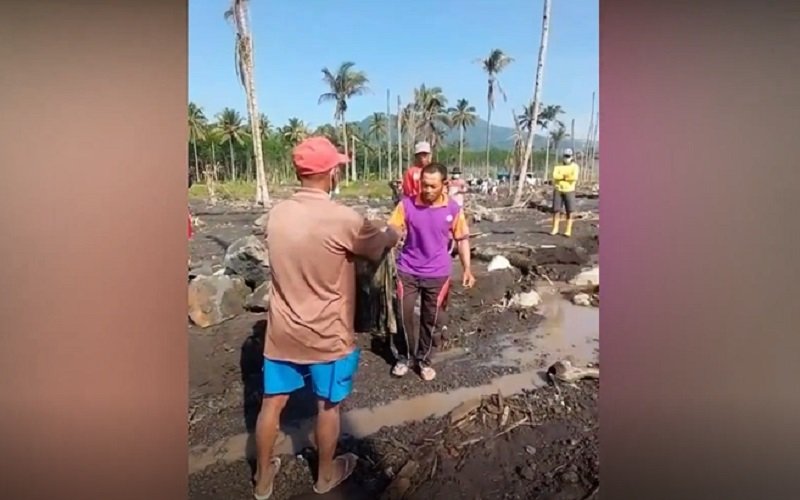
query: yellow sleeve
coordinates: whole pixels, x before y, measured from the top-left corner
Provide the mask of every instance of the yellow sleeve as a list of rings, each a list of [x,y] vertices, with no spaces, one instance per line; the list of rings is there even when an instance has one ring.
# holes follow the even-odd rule
[[[469,228],[463,210],[460,210],[457,216],[453,222],[451,229],[455,240],[461,240],[465,239],[469,237]]]
[[[562,170],[562,166],[558,165],[553,168],[553,171],[552,176],[554,181],[558,181],[563,180],[564,176]]]
[[[568,171],[568,175],[565,176],[565,179],[571,182],[574,181],[578,180],[579,174],[579,165],[576,163],[571,166],[571,167]]]
[[[395,208],[391,214],[387,223],[389,225],[400,230],[405,229],[405,218],[404,207],[401,201]]]

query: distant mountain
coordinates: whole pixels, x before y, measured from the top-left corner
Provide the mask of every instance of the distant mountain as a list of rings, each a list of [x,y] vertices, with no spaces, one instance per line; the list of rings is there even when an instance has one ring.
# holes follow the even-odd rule
[[[464,135],[466,150],[477,151],[485,150],[487,128],[488,124],[485,120],[479,118],[473,126],[467,128]],[[498,126],[493,124],[491,132],[492,147],[504,150],[512,150],[515,131],[513,127]],[[457,144],[459,137],[459,131],[456,129],[448,131],[445,139],[447,144]],[[546,146],[546,137],[543,135],[536,134],[534,140],[534,149],[544,149]],[[370,119],[369,117],[359,122],[359,126],[364,134],[368,130],[368,126]],[[578,149],[582,148],[584,141],[577,139],[574,146]],[[571,146],[571,139],[568,138],[561,147],[567,147]],[[396,115],[392,115],[392,128],[393,132],[396,122]]]

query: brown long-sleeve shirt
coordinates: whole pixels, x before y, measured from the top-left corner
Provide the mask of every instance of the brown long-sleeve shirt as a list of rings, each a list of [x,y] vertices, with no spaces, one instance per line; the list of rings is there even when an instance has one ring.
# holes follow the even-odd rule
[[[356,280],[354,256],[376,260],[380,259],[386,250],[396,244],[398,236],[390,229],[385,232],[369,222],[352,209],[332,201],[326,192],[302,187],[295,195],[275,206],[270,213],[267,225],[267,244],[272,275],[272,284],[264,356],[270,359],[306,364],[331,361],[349,354],[355,348],[354,325],[356,298]]]

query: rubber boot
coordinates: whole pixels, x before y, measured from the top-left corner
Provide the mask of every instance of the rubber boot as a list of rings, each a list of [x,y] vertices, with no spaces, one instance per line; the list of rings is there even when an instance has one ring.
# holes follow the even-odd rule
[[[565,233],[564,231],[564,236],[569,237],[570,237],[572,233],[573,220],[574,219],[571,218],[567,219],[566,228]]]
[[[550,234],[553,235],[557,235],[559,231],[559,224],[560,220],[559,218],[559,214],[555,214],[553,217],[553,228]]]

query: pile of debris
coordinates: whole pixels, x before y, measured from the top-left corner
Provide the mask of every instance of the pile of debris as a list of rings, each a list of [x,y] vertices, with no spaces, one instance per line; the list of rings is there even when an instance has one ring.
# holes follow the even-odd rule
[[[199,327],[206,328],[221,323],[246,311],[262,312],[267,310],[270,282],[269,259],[267,250],[261,238],[252,235],[238,239],[227,247],[223,267],[216,270],[205,266],[191,270],[188,291],[188,315],[192,322]]]
[[[388,468],[385,472],[391,482],[382,495],[382,499],[410,498],[422,493],[431,494],[442,492],[436,482],[449,481],[475,467],[471,462],[480,461],[480,456],[501,448],[519,447],[520,453],[511,454],[519,480],[541,490],[561,488],[557,484],[570,484],[594,496],[597,489],[597,443],[592,424],[564,440],[559,449],[537,449],[542,440],[536,438],[536,430],[580,412],[585,419],[587,401],[568,389],[579,390],[576,384],[583,379],[599,379],[599,367],[574,367],[567,361],[559,361],[547,372],[551,383],[550,389],[530,392],[508,397],[499,392],[489,396],[472,398],[463,402],[445,417],[431,424],[431,432],[420,440],[401,447],[407,451],[404,463],[396,469]],[[535,430],[527,433],[510,435],[526,428]],[[398,440],[392,439],[394,445],[401,446]],[[511,464],[496,464],[500,468]],[[568,467],[573,461],[577,465]],[[508,484],[514,490],[516,485]]]

